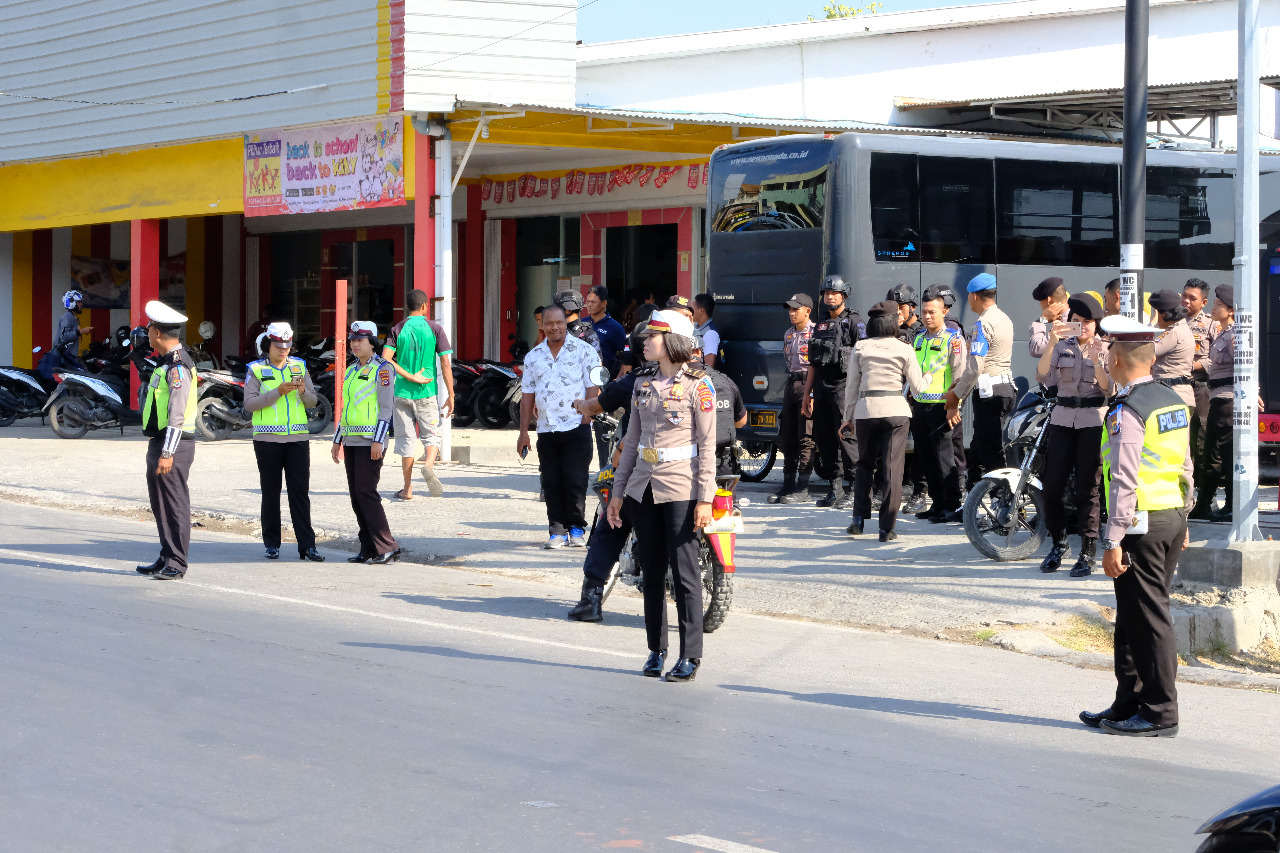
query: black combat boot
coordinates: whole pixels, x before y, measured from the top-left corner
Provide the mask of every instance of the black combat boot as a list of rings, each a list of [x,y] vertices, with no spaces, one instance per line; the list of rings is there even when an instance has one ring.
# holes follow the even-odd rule
[[[1052,547],[1040,566],[1040,570],[1045,573],[1055,572],[1060,567],[1062,560],[1069,555],[1069,543],[1065,531],[1057,531],[1052,534]]]
[[[816,505],[823,508],[834,507],[844,496],[843,484],[839,481],[832,481],[830,488],[827,494],[816,501]]]
[[[603,586],[596,581],[588,579],[583,581],[580,602],[567,613],[568,620],[587,622],[599,622],[603,620],[602,608]]]
[[[1097,544],[1097,537],[1082,537],[1080,552],[1078,559],[1070,571],[1070,577],[1083,577],[1091,574],[1096,556]]]
[[[784,481],[782,487],[776,492],[767,498],[767,502],[773,504],[780,503],[785,496],[795,491],[795,472],[786,472],[784,469]]]
[[[795,489],[789,493],[785,494],[780,497],[778,502],[784,504],[797,504],[808,503],[811,499],[808,487],[810,475],[806,474],[801,474],[798,479]]]
[[[856,536],[857,535],[862,535],[864,531],[864,521],[861,517],[854,515],[852,519],[851,523],[847,529],[847,534]]]
[[[927,487],[921,486],[914,491],[904,502],[901,508],[902,514],[916,514],[921,512],[924,508],[927,498]]]

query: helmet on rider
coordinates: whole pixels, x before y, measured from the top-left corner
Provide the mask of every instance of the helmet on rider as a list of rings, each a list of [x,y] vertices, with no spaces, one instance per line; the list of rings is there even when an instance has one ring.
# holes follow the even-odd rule
[[[132,329],[129,333],[129,341],[132,348],[143,352],[149,352],[151,347],[148,335],[148,329],[144,326],[139,326]]]
[[[77,304],[83,301],[83,295],[79,290],[72,289],[65,292],[62,298],[62,302],[65,308],[69,310],[73,310]]]
[[[850,292],[849,286],[842,276],[836,275],[830,275],[825,277],[820,287],[820,293],[831,292],[837,292],[842,294],[847,298]]]
[[[886,296],[886,300],[893,301],[901,305],[908,305],[916,306],[916,294],[914,290],[911,286],[904,284],[899,284],[890,289]]]

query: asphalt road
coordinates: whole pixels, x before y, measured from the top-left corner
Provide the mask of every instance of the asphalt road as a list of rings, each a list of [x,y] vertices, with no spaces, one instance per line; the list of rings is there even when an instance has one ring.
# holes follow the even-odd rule
[[[996,650],[736,613],[709,641],[698,681],[683,686],[640,677],[644,646],[638,598],[614,594],[604,626],[566,623],[564,591],[548,584],[457,569],[401,564],[382,571],[350,566],[335,552],[324,565],[262,561],[257,541],[197,531],[188,580],[165,583],[135,575],[131,566],[154,555],[154,530],[144,523],[0,503],[0,848],[8,850],[401,850],[564,851],[620,848],[659,851],[966,851],[1195,850],[1197,824],[1224,806],[1277,780],[1276,695],[1182,684],[1183,735],[1171,740],[1120,740],[1076,724],[1077,711],[1107,705],[1110,675]]]

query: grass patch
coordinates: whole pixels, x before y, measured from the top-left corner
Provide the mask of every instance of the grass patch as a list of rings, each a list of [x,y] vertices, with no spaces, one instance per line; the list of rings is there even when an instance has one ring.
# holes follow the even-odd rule
[[[1092,618],[1077,614],[1069,617],[1059,625],[1047,627],[1046,633],[1062,646],[1069,649],[1082,652],[1091,652],[1114,653],[1114,639],[1113,630],[1109,623],[1099,618]]]
[[[1280,674],[1280,648],[1274,640],[1267,639],[1251,652],[1244,652],[1233,650],[1223,642],[1217,642],[1202,652],[1201,656],[1207,658],[1217,664],[1235,670],[1274,674]]]
[[[999,632],[995,629],[991,628],[978,629],[973,634],[973,639],[980,643],[984,643],[989,640]]]

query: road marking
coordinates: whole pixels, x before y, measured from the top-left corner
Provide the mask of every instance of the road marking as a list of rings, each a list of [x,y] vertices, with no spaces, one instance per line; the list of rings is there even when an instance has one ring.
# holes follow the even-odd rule
[[[719,839],[701,835],[686,835],[684,836],[670,837],[669,840],[693,846],[702,847],[722,853],[774,853],[772,851],[731,841]]]

